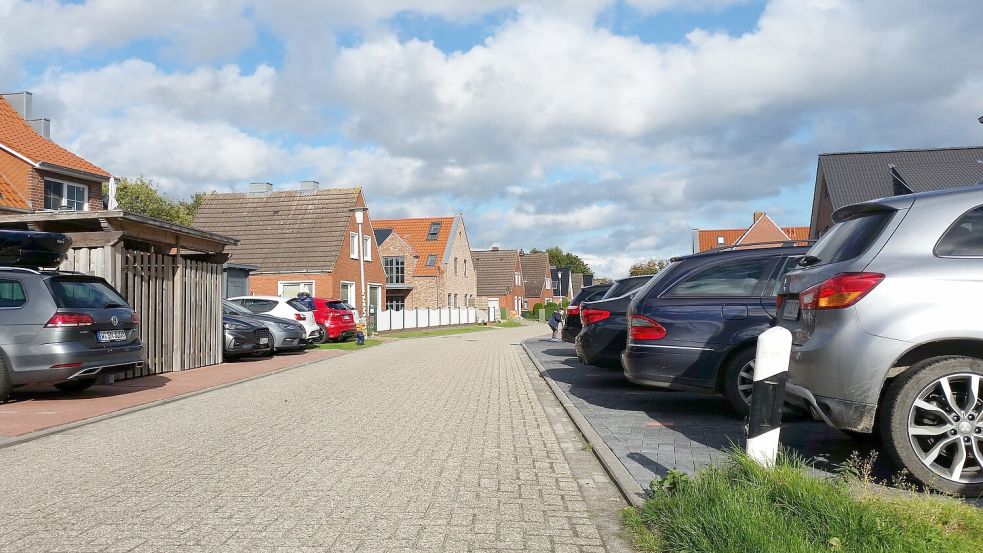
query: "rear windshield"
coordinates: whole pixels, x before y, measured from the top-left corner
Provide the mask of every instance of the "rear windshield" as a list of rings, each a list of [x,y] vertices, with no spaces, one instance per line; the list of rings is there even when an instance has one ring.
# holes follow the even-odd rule
[[[830,264],[854,259],[862,255],[880,235],[896,211],[876,211],[862,213],[836,224],[809,250],[807,257],[819,258],[812,265]]]
[[[344,302],[340,301],[328,301],[324,303],[326,304],[327,308],[339,310],[348,310],[347,306]]]
[[[72,278],[51,278],[48,284],[58,308],[93,309],[123,307],[128,307],[127,302],[110,286],[102,280],[95,280]]]
[[[223,313],[229,314],[250,315],[254,314],[253,312],[231,301],[227,300],[223,300]]]
[[[571,305],[578,305],[585,301],[591,301],[595,299],[600,299],[609,288],[603,287],[598,288],[584,287],[576,294],[571,302]]]
[[[634,277],[625,279],[617,282],[607,291],[603,297],[605,299],[616,297],[619,297],[639,288],[649,282],[653,275],[648,275],[641,277]]]
[[[294,299],[287,300],[286,303],[296,310],[302,312],[307,312],[310,310],[306,306],[297,299],[293,298]]]

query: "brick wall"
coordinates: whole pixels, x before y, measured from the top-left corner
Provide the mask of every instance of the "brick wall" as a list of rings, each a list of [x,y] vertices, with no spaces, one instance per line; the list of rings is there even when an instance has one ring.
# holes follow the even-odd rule
[[[358,232],[353,213],[343,238],[343,244],[333,273],[334,281],[333,295],[337,297],[340,293],[341,281],[354,282],[356,287],[355,307],[361,310],[361,297],[359,292],[361,288],[359,260],[350,258],[349,232]],[[365,261],[365,278],[367,284],[381,285],[380,298],[380,308],[385,310],[385,273],[382,265],[380,253],[374,237],[373,228],[370,217],[366,216],[363,226],[363,234],[369,237],[371,245],[371,261]],[[364,197],[360,193],[357,203],[357,207],[365,207]],[[368,302],[368,291],[366,287],[366,298]]]
[[[253,295],[278,295],[278,282],[314,281],[314,293],[315,297],[332,298],[337,298],[339,293],[334,284],[334,278],[332,273],[283,273],[279,274],[265,273],[254,273],[249,276],[248,283],[248,294]]]
[[[392,290],[393,295],[406,295],[405,302],[405,308],[410,309],[428,307],[435,307],[433,291],[435,278],[417,277],[413,275],[420,260],[418,256],[410,244],[397,234],[391,234],[383,244],[379,246],[380,257],[402,257],[404,262],[405,283],[413,287],[408,292],[403,290]]]
[[[448,239],[453,240],[450,254],[446,260],[446,265],[442,268],[441,289],[441,307],[447,307],[447,294],[457,295],[457,307],[467,307],[475,305],[471,298],[476,297],[477,285],[477,278],[471,256],[471,248],[463,224],[457,224],[456,235]]]
[[[93,182],[55,174],[48,173],[31,168],[28,175],[29,189],[29,196],[32,208],[37,210],[44,209],[44,179],[48,178],[75,185],[84,186],[88,188],[88,210],[99,210],[103,209],[102,197],[102,183],[93,183]]]

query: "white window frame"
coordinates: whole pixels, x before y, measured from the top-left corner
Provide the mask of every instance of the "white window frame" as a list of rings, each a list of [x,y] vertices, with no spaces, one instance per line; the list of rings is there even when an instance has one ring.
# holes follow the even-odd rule
[[[378,293],[379,302],[376,306],[376,313],[378,313],[385,309],[385,298],[383,295],[383,284],[378,283],[367,282],[367,295],[366,300],[369,307],[373,305],[371,300],[373,288],[378,288]]]
[[[359,259],[359,253],[358,234],[355,232],[350,232],[350,258],[357,260]]]
[[[70,210],[73,211],[89,211],[89,186],[81,184],[68,182],[58,179],[46,177],[42,179],[42,206],[46,211],[49,208],[44,208],[44,187],[46,182],[50,182],[60,184],[62,188],[62,192],[61,196],[62,202],[61,209],[66,208],[68,201],[68,187],[73,187],[83,189],[83,193],[82,210]]]
[[[516,272],[514,273],[515,277],[515,283],[516,287],[521,285],[521,274],[520,272]]]
[[[315,282],[312,280],[301,280],[297,281],[277,281],[278,296],[283,297],[283,289],[286,284],[288,286],[293,285],[299,285],[301,286],[308,285],[311,296],[316,296],[315,289]]]
[[[371,242],[371,237],[368,235],[363,235],[363,247],[364,261],[372,262],[372,256],[371,249],[372,251]]]
[[[351,281],[341,281],[339,285],[339,295],[341,300],[353,306],[357,306],[355,297],[356,287],[355,282]],[[342,294],[342,289],[346,284],[350,286],[350,292],[349,297],[344,297]]]

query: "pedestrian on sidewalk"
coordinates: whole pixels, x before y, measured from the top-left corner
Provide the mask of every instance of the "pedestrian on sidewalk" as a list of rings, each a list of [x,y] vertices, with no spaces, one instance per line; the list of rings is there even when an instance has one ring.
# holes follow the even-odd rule
[[[356,335],[355,333],[356,340],[356,345],[361,346],[365,344],[365,332],[366,328],[365,323],[359,322],[356,327]]]
[[[552,331],[552,337],[548,340],[551,342],[559,342],[561,341],[559,337],[560,332],[561,316],[559,310],[555,310],[550,318],[548,323]]]

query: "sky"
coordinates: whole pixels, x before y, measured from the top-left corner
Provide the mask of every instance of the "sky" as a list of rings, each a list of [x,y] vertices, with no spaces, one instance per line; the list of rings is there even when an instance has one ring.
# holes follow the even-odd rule
[[[544,248],[557,245],[584,258],[599,276],[619,277],[636,261],[690,253],[692,229],[749,227],[754,211],[765,211],[781,226],[808,225],[818,153],[983,144],[983,31],[983,2],[976,0],[923,1],[755,0],[169,0],[163,1],[95,0],[75,2],[0,0],[0,19],[9,23],[0,37],[0,90],[34,92],[35,116],[51,118],[53,139],[118,176],[151,178],[172,199],[203,191],[246,191],[250,182],[270,182],[278,189],[296,189],[303,180],[319,180],[321,187],[363,187],[372,217],[426,217],[463,213],[472,248]]]

